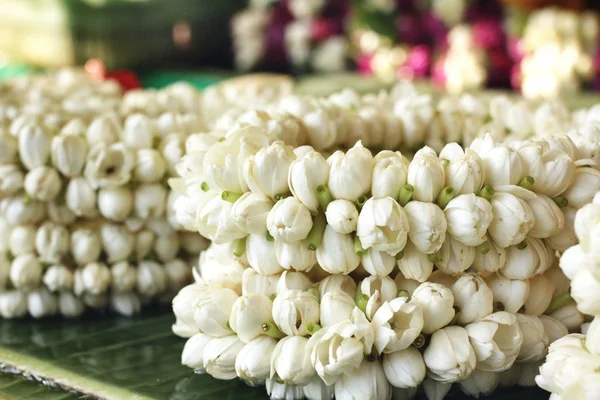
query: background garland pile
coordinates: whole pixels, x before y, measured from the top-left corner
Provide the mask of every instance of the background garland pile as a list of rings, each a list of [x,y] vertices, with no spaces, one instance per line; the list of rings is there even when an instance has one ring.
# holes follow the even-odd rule
[[[121,314],[130,315],[139,311],[142,305],[156,300],[169,302],[177,291],[191,280],[190,264],[196,263],[198,254],[209,245],[206,239],[188,232],[181,232],[171,207],[178,195],[169,189],[167,179],[176,174],[175,166],[184,152],[185,139],[192,133],[202,131],[215,108],[228,103],[219,88],[208,91],[205,99],[191,86],[177,84],[160,91],[142,90],[131,91],[122,96],[119,86],[114,82],[92,80],[81,71],[65,70],[55,73],[10,81],[0,86],[0,277],[0,315],[4,318],[20,317],[28,313],[36,318],[56,314],[72,317],[81,314],[86,307],[97,309],[110,308]],[[208,101],[213,109],[204,106]]]
[[[196,283],[183,288],[172,302],[176,320],[172,331],[188,339],[182,355],[182,364],[220,379],[240,378],[252,385],[265,385],[272,399],[368,399],[410,398],[421,389],[429,399],[441,399],[454,387],[474,396],[492,393],[498,386],[533,385],[550,344],[571,332],[578,332],[585,318],[569,294],[569,280],[559,268],[557,256],[577,244],[575,215],[600,189],[600,173],[594,166],[600,135],[598,107],[571,113],[560,103],[533,104],[504,97],[463,96],[434,98],[403,82],[390,91],[361,97],[348,89],[324,99],[288,96],[258,110],[231,110],[214,124],[211,133],[190,136],[171,187],[180,194],[175,203],[177,221],[186,229],[197,232],[213,241],[194,270]]]

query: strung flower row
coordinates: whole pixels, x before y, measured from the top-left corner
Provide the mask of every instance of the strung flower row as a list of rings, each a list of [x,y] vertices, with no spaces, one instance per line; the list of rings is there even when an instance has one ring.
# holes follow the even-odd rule
[[[599,384],[600,372],[598,368],[600,361],[600,270],[598,262],[598,230],[600,226],[600,197],[596,195],[593,202],[585,206],[578,211],[575,218],[575,231],[580,242],[563,253],[559,264],[565,274],[571,281],[571,291],[563,295],[565,299],[573,298],[579,311],[589,316],[591,323],[586,323],[582,329],[584,334],[571,334],[559,340],[551,346],[549,354],[536,379],[537,384],[544,389],[553,392],[552,396],[558,399],[589,398],[600,395],[600,388]]]
[[[489,135],[463,151],[456,143],[445,146],[439,156],[430,148],[419,149],[411,162],[398,153],[383,151],[374,157],[359,143],[347,152],[337,151],[327,159],[311,148],[303,147],[296,149],[276,141],[252,154],[241,150],[228,140],[211,145],[206,153],[189,153],[178,167],[184,183],[196,191],[178,199],[177,218],[184,227],[196,230],[216,243],[237,242],[234,251],[239,254],[246,253],[249,264],[259,272],[267,275],[291,268],[306,272],[316,264],[329,273],[350,273],[361,265],[370,275],[387,276],[396,265],[409,277],[425,282],[435,265],[444,272],[456,274],[473,265],[482,272],[491,273],[500,270],[511,279],[527,279],[548,269],[554,258],[552,249],[562,251],[571,244],[563,210],[572,211],[589,201],[600,185],[600,172],[585,166],[589,160],[572,161],[573,143],[567,138],[521,143],[515,148],[496,144]],[[244,128],[235,135],[242,147],[260,134],[255,128]],[[233,163],[225,151],[238,159]]]
[[[330,398],[352,398],[345,388],[349,381],[371,382],[360,387],[366,398],[389,398],[390,390],[401,390],[413,394],[422,382],[426,391],[439,390],[442,398],[455,381],[468,394],[491,393],[500,382],[503,370],[509,372],[515,361],[519,370],[544,358],[549,343],[569,333],[563,323],[546,315],[525,314],[494,310],[496,300],[514,301],[516,291],[503,284],[494,283],[499,276],[485,280],[476,274],[466,274],[457,279],[437,271],[446,279],[445,283],[411,281],[398,274],[395,279],[371,276],[357,283],[347,275],[330,275],[315,284],[301,272],[286,272],[278,275],[262,276],[247,268],[243,273],[241,289],[231,279],[231,271],[221,273],[229,278],[229,285],[210,284],[197,277],[197,283],[184,288],[172,303],[177,320],[172,330],[180,336],[188,338],[182,357],[184,364],[198,371],[204,371],[220,379],[240,378],[254,385],[266,383],[272,398],[284,398],[272,392],[277,385],[286,385],[285,391],[297,391],[293,398]],[[213,278],[217,273],[217,263],[211,263]],[[207,271],[201,261],[200,270]]]

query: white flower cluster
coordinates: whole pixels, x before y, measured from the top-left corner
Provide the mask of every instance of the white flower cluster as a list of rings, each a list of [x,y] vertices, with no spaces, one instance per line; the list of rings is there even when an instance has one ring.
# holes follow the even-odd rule
[[[556,256],[577,243],[573,216],[600,190],[600,173],[565,133],[543,139],[521,140],[550,125],[552,104],[542,105],[532,117],[516,111],[531,105],[502,98],[487,100],[462,95],[454,114],[435,112],[432,98],[402,84],[390,92],[361,98],[349,90],[323,99],[285,97],[261,110],[235,112],[216,123],[213,133],[192,135],[186,143],[186,154],[177,168],[181,178],[170,181],[180,195],[175,205],[178,223],[210,239],[214,244],[202,254],[194,274],[196,283],[184,288],[172,302],[176,320],[172,331],[188,340],[181,359],[184,364],[220,379],[240,378],[252,385],[264,384],[273,399],[372,399],[411,398],[420,386],[430,399],[442,399],[454,385],[470,395],[490,393],[498,386],[531,385],[552,341],[579,330],[584,318],[572,301],[564,301],[570,284],[558,266]],[[514,140],[505,145],[488,135],[476,138],[481,130],[493,128]],[[384,150],[374,155],[368,148],[414,149],[433,142],[441,151],[425,146],[413,154]],[[440,99],[437,107],[453,107],[451,98]],[[567,112],[565,127],[577,126]],[[456,139],[471,145],[445,144]]]
[[[549,353],[536,378],[537,385],[553,393],[551,399],[591,399],[600,397],[600,250],[600,195],[596,195],[593,202],[584,206],[576,213],[574,227],[580,243],[570,248],[561,255],[560,266],[564,274],[571,280],[570,296],[568,291],[562,297],[562,302],[572,302],[573,298],[577,304],[571,305],[590,318],[582,327],[583,334],[571,334],[558,340],[550,346]]]
[[[85,308],[111,308],[120,314],[131,315],[152,300],[170,301],[176,292],[191,281],[190,258],[195,261],[208,242],[200,236],[181,232],[171,205],[178,196],[168,188],[167,179],[176,173],[175,167],[184,152],[184,142],[189,133],[204,129],[198,113],[199,94],[190,87],[178,84],[161,91],[134,91],[122,97],[117,83],[90,80],[81,72],[66,70],[58,73],[8,82],[2,89],[6,92],[0,104],[0,265],[0,317],[5,318],[20,317],[28,313],[36,318],[56,314],[72,317],[81,314]]]
[[[444,89],[452,93],[458,93],[482,88],[485,85],[487,76],[485,53],[476,46],[471,28],[467,25],[458,25],[451,29],[448,35],[448,50],[444,56],[443,66],[444,78]]]
[[[596,13],[590,12],[578,13],[574,11],[550,7],[546,7],[532,13],[528,19],[519,50],[523,52],[523,58],[520,65],[521,78],[521,90],[524,96],[530,98],[555,98],[565,93],[570,93],[578,90],[583,82],[593,76],[593,55],[597,48],[600,29]]]

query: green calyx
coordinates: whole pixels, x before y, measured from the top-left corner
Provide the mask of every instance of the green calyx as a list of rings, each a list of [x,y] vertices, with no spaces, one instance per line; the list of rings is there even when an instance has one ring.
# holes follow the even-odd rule
[[[242,257],[244,254],[246,250],[246,237],[243,238],[238,240],[234,248],[233,253],[236,257]]]
[[[207,182],[202,182],[200,186],[202,191],[206,192],[211,189],[210,188],[210,187]]]
[[[395,255],[395,259],[397,260],[401,260],[404,256],[404,251],[402,250],[400,251]]]
[[[400,189],[398,197],[398,201],[401,206],[405,206],[406,204],[412,200],[414,193],[414,188],[411,184],[406,184]]]
[[[486,187],[482,188],[478,195],[478,196],[483,198],[489,201],[491,201],[492,198],[495,193],[495,190],[490,186],[484,186]]]
[[[223,191],[221,194],[221,199],[225,201],[227,201],[231,203],[235,203],[242,195],[238,193],[227,191]]]
[[[322,328],[321,325],[320,325],[316,323],[309,323],[308,325],[307,323],[306,329],[309,335],[313,335]]]
[[[267,335],[276,339],[280,339],[286,336],[273,322],[266,322],[268,323],[263,323],[262,328],[261,326],[262,332],[266,335]]]
[[[562,196],[558,196],[553,198],[552,199],[559,208],[563,208],[568,206],[568,199]]]
[[[535,183],[535,179],[534,178],[530,176],[525,176],[527,177],[524,177],[519,181],[518,186],[528,190],[532,190]]]
[[[359,237],[355,235],[354,240],[354,250],[357,255],[361,256],[365,254],[366,252],[366,251],[363,247]]]
[[[442,258],[440,253],[439,251],[428,255],[428,259],[433,263],[435,264],[441,261]]]
[[[356,205],[358,210],[360,211],[366,202],[367,202],[368,198],[369,197],[362,195],[364,196],[360,196],[356,201]]]
[[[323,211],[326,211],[327,207],[333,200],[333,198],[330,191],[327,186],[323,185],[318,185],[316,191],[317,191],[316,195],[319,203]]]
[[[313,225],[308,235],[306,240],[308,244],[307,246],[308,250],[312,251],[316,251],[321,244],[324,233],[326,226],[326,220],[324,214],[318,214],[313,220]]]
[[[359,309],[363,312],[366,312],[366,308],[370,297],[365,294],[361,294],[357,296],[356,304]]]
[[[436,202],[438,206],[442,209],[446,209],[445,208],[450,201],[455,197],[456,197],[456,193],[454,189],[451,187],[445,187],[440,193],[437,198]]]
[[[484,255],[488,253],[490,250],[490,245],[488,241],[484,241],[484,242],[477,246],[478,251],[482,254]]]
[[[553,297],[553,298],[550,304],[546,310],[545,310],[544,314],[550,314],[558,310],[573,300],[569,293],[563,293],[563,294]]]

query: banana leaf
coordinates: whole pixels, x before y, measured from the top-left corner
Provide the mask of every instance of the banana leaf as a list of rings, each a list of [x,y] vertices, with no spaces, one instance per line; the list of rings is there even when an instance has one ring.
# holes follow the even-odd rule
[[[74,399],[78,396],[63,390],[71,390],[88,397],[106,399],[169,400],[268,400],[264,388],[250,388],[238,380],[220,381],[206,375],[198,375],[180,364],[180,357],[185,341],[172,334],[170,329],[173,319],[171,311],[166,309],[152,311],[132,318],[91,314],[77,321],[61,319],[35,320],[3,320],[0,325],[0,369],[43,382],[45,386],[10,375],[0,375],[0,399],[42,399],[53,400]],[[548,394],[536,388],[519,388],[494,395],[488,399],[548,400]],[[468,398],[457,392],[452,397],[457,399]]]

